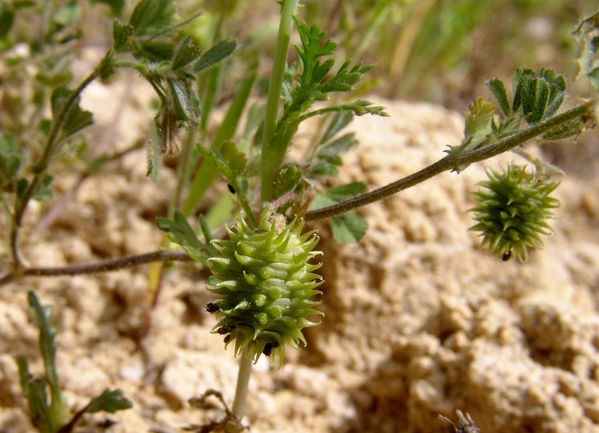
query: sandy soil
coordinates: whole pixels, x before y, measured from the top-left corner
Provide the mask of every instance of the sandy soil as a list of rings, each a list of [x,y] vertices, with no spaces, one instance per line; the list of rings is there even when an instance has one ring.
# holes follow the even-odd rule
[[[330,239],[327,226],[320,223],[324,278],[322,309],[326,315],[321,326],[307,331],[308,347],[299,353],[290,349],[283,369],[272,370],[265,359],[255,366],[245,423],[256,433],[444,432],[438,413],[456,421],[455,409],[469,413],[483,432],[599,432],[599,175],[580,181],[575,174],[564,179],[556,194],[564,203],[553,223],[557,235],[546,238],[546,250],[533,253],[529,264],[497,260],[478,247],[479,239],[467,228],[473,224],[467,211],[473,204],[468,192],[484,177],[484,167],[477,164],[459,175],[447,173],[390,199],[358,211],[371,227],[361,243],[339,246]],[[186,401],[210,388],[219,389],[230,403],[235,387],[236,361],[231,350],[223,351],[222,337],[209,334],[215,320],[202,309],[212,296],[205,290],[205,272],[187,264],[168,269],[149,333],[142,341],[137,338],[144,319],[149,266],[102,275],[21,280],[0,289],[0,433],[32,432],[19,384],[15,356],[24,353],[36,374],[43,372],[36,345],[37,334],[26,313],[26,290],[36,290],[43,304],[53,305],[61,331],[57,338],[59,375],[71,405],[78,409],[106,387],[122,389],[134,404],[133,410],[87,417],[81,431],[134,432],[176,432],[180,427],[222,417],[223,411],[217,404],[208,411],[191,408]],[[47,207],[36,206],[27,214],[30,225],[23,237],[23,254],[33,265],[57,266],[156,250],[162,235],[152,222],[164,212],[173,184],[172,174],[165,170],[158,186],[145,177],[144,154],[139,150],[85,182],[48,228],[34,233],[33,228]],[[363,117],[353,123],[361,144],[346,155],[342,181],[361,180],[374,189],[441,158],[446,145],[459,143],[463,124],[462,116],[431,105],[376,101],[388,107],[390,119]],[[121,112],[121,130],[146,127],[149,117],[141,108]],[[74,186],[77,176],[63,173],[57,185],[57,200]],[[116,422],[108,428],[104,423],[107,418]],[[490,162],[497,167],[504,158]]]

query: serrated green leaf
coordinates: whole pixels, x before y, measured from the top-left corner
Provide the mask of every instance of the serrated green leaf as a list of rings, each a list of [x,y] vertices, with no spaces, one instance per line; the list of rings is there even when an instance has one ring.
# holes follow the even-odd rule
[[[92,413],[103,411],[105,412],[114,413],[120,410],[125,410],[133,407],[132,403],[125,397],[120,389],[112,390],[106,388],[101,395],[92,399],[85,409],[85,412]]]
[[[123,52],[130,51],[132,48],[134,43],[133,38],[134,28],[130,25],[126,24],[124,25],[119,22],[116,18],[113,22],[113,49],[117,52]]]
[[[134,29],[135,36],[151,36],[171,28],[175,24],[176,12],[175,8],[171,0],[141,0],[135,8],[130,19],[129,23]]]
[[[317,25],[308,26],[305,22],[299,22],[294,16],[294,20],[302,43],[301,47],[296,45],[294,46],[299,56],[301,64],[301,87],[306,87],[313,83],[319,83],[334,64],[334,60],[325,62],[326,66],[322,67],[317,59],[321,57],[333,55],[336,44],[330,39],[326,39],[327,33],[326,31],[321,32]],[[325,68],[326,72],[323,75]]]
[[[358,195],[363,194],[368,190],[365,184],[361,182],[353,182],[348,184],[333,187],[326,191],[326,196],[335,201],[336,202],[341,202],[349,199]]]
[[[352,213],[347,213],[331,218],[331,222],[333,237],[338,243],[345,243],[358,242],[365,234],[368,228],[368,223],[363,219]]]
[[[200,48],[196,45],[192,41],[190,36],[186,36],[180,43],[176,51],[173,59],[171,68],[174,71],[178,70],[184,67],[190,63],[198,59],[200,55]]]
[[[174,217],[174,221],[169,220],[168,218],[160,217],[156,218],[156,224],[159,229],[167,233],[170,240],[175,243],[180,245],[193,260],[200,261],[206,264],[207,256],[203,251],[207,250],[207,247],[199,241],[195,233],[184,216],[180,211],[176,211]]]
[[[334,114],[325,133],[321,139],[320,144],[324,144],[334,137],[337,133],[348,125],[353,119],[354,117],[351,112],[343,111]]]
[[[508,99],[507,92],[504,84],[499,78],[495,78],[487,82],[487,86],[494,96],[500,108],[506,117],[507,116],[511,115],[511,110],[510,105]]]
[[[194,73],[198,73],[205,69],[218,63],[226,58],[234,52],[237,47],[237,42],[234,40],[226,40],[218,43],[203,54],[198,61],[194,64],[192,69]]]

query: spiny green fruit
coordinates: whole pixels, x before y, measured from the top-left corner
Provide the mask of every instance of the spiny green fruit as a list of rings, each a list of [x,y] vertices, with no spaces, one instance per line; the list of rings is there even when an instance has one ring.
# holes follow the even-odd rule
[[[275,214],[272,206],[267,205],[262,211],[258,228],[252,230],[242,217],[232,229],[227,228],[230,239],[211,241],[221,256],[208,259],[212,274],[208,281],[210,291],[221,297],[207,306],[208,311],[217,313],[222,318],[214,328],[214,332],[225,336],[226,346],[235,339],[235,354],[250,345],[255,362],[263,354],[283,361],[286,342],[298,350],[300,343],[307,344],[301,329],[319,324],[306,319],[309,315],[324,314],[312,308],[321,302],[309,299],[315,295],[323,294],[316,288],[323,283],[322,277],[312,272],[322,265],[308,263],[313,257],[323,253],[313,250],[319,239],[314,230],[301,235],[304,223],[301,219],[286,223],[284,216]]]
[[[528,248],[542,248],[543,244],[540,234],[546,235],[551,233],[552,229],[546,220],[554,216],[551,210],[560,206],[560,201],[549,196],[557,187],[559,183],[548,180],[536,173],[528,172],[525,167],[510,164],[501,174],[493,170],[486,170],[490,180],[481,182],[477,185],[487,188],[473,193],[477,207],[469,210],[475,212],[475,220],[479,222],[469,229],[473,231],[479,231],[483,237],[482,245],[488,244],[491,253],[501,257],[507,261],[513,252],[521,262],[525,262],[529,259]]]

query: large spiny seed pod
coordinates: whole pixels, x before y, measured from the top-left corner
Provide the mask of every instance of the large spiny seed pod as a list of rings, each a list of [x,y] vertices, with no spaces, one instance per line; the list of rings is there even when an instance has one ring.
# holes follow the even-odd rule
[[[546,220],[554,216],[551,210],[560,206],[560,201],[548,195],[558,187],[559,182],[553,182],[545,179],[536,173],[528,172],[525,167],[510,164],[501,174],[491,170],[486,170],[490,180],[477,184],[487,189],[478,191],[473,193],[477,207],[470,210],[476,213],[474,219],[479,222],[469,229],[480,232],[483,238],[482,245],[488,244],[491,253],[499,256],[506,260],[514,253],[521,262],[528,261],[528,248],[543,248],[543,243],[540,235],[550,234],[552,229]]]
[[[231,229],[227,228],[230,240],[214,240],[213,244],[222,256],[208,259],[212,274],[208,282],[210,291],[221,297],[207,306],[208,311],[217,313],[222,318],[214,328],[214,332],[225,336],[226,345],[235,340],[235,355],[249,345],[256,361],[261,354],[279,356],[280,363],[284,356],[286,343],[299,350],[299,343],[307,344],[301,329],[319,324],[306,319],[311,315],[323,313],[312,308],[320,303],[309,298],[323,293],[316,289],[323,282],[322,277],[312,272],[322,265],[308,263],[313,257],[323,253],[313,250],[319,239],[314,230],[302,235],[303,220],[287,223],[282,215],[274,215],[272,207],[267,205],[262,212],[259,227],[255,229],[250,228],[242,217]]]

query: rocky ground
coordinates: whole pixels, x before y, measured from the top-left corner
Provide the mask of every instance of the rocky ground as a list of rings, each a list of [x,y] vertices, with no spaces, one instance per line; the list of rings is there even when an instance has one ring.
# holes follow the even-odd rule
[[[555,195],[564,201],[553,223],[556,234],[546,238],[546,250],[533,252],[529,263],[503,262],[479,247],[479,238],[467,229],[474,223],[467,211],[473,204],[469,192],[485,177],[483,165],[475,165],[458,175],[448,173],[358,212],[371,226],[361,243],[340,246],[331,239],[326,223],[318,223],[322,238],[319,248],[323,250],[323,324],[307,331],[308,347],[300,352],[289,350],[284,366],[274,371],[264,359],[255,366],[245,422],[256,433],[444,432],[439,413],[455,421],[457,408],[470,414],[483,433],[516,432],[559,433],[599,431],[599,173],[565,177]],[[231,350],[224,351],[221,337],[209,333],[215,322],[202,308],[212,297],[205,289],[205,272],[188,264],[168,269],[147,337],[138,339],[147,303],[148,266],[91,276],[23,279],[0,288],[0,433],[32,432],[13,357],[24,354],[37,374],[43,372],[36,345],[37,333],[27,314],[26,290],[36,290],[43,304],[53,305],[61,331],[57,339],[59,375],[71,406],[78,409],[107,387],[122,389],[135,406],[129,411],[89,416],[80,431],[135,432],[178,432],[180,427],[224,416],[218,404],[206,411],[189,407],[187,400],[211,388],[220,390],[230,403],[235,389],[236,361]],[[154,251],[163,236],[154,226],[154,218],[164,213],[175,180],[166,168],[158,185],[145,177],[144,153],[141,149],[106,167],[103,172],[86,180],[46,227],[34,228],[49,207],[34,207],[28,214],[29,226],[23,236],[23,254],[33,266],[57,266]],[[347,153],[341,181],[360,180],[374,188],[411,173],[442,157],[446,145],[460,143],[463,127],[463,117],[436,106],[376,100],[387,107],[391,118],[361,117],[353,123],[361,144]],[[143,110],[129,108],[120,112],[120,129],[111,140],[119,142],[131,128],[145,128],[150,118]],[[74,174],[62,173],[54,203],[72,190],[78,179]],[[103,93],[100,87],[89,89],[88,101]],[[508,159],[500,158],[486,163],[498,167]],[[116,422],[108,428],[104,422],[107,418]]]

